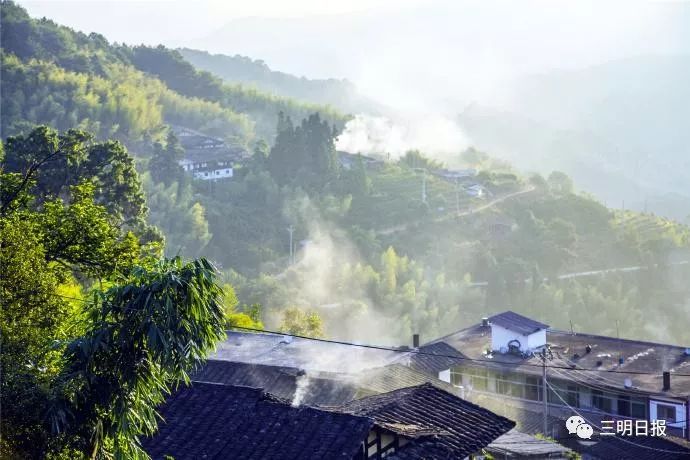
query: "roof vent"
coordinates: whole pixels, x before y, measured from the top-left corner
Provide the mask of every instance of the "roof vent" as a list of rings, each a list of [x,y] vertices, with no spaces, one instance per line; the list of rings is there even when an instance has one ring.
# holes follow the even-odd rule
[[[592,348],[591,345],[588,344],[587,346],[586,344],[585,351],[587,354],[591,352]]]
[[[625,378],[624,383],[624,387],[628,389],[632,388],[632,382],[631,378]]]
[[[481,321],[481,325],[484,327],[488,327],[489,325],[489,321],[487,317],[483,317]]]
[[[690,347],[686,347],[688,348],[685,348],[684,353],[685,356],[690,356]]]

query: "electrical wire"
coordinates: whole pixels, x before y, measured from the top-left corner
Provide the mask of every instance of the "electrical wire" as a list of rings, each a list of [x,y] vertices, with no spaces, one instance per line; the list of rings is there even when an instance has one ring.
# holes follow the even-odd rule
[[[564,379],[573,380],[577,383],[588,388],[596,390],[601,391],[611,392],[611,388],[591,386],[577,379],[573,379],[573,378],[564,374],[558,369],[554,369],[555,373]],[[687,420],[673,422],[674,425],[678,425],[687,426],[688,422]],[[608,415],[617,415],[613,414],[605,413]]]
[[[290,336],[302,339],[334,344],[381,350],[402,353],[406,353],[447,358],[463,361],[476,362],[486,364],[498,364],[526,366],[542,368],[543,364],[509,362],[490,359],[481,359],[427,352],[417,349],[404,349],[400,348],[350,342],[337,340],[317,338],[277,331],[262,329],[234,326],[233,329],[240,329],[255,332],[286,336]],[[649,375],[658,376],[658,373],[635,371],[602,370],[594,369],[576,369],[582,372],[604,372],[621,374],[644,375]],[[572,367],[565,366],[547,365],[546,369],[561,369],[567,371],[573,371]],[[690,374],[680,374],[674,373],[673,376],[686,377],[690,377]]]
[[[618,437],[614,438],[621,441],[632,445],[636,447],[641,448],[647,449],[659,452],[668,453],[678,454],[684,452],[656,448],[639,444],[628,440],[623,437]],[[555,390],[547,380],[546,383],[547,385],[556,395],[566,407],[586,421],[587,419],[574,408],[567,403],[560,395],[556,389]],[[597,429],[601,432],[603,429],[591,421],[590,425]]]
[[[302,335],[264,329],[253,328],[238,326],[234,326],[230,329],[238,329],[253,332],[285,336],[289,336],[301,339],[333,344],[400,353],[447,358],[459,361],[463,361],[487,364],[501,364],[513,366],[517,365],[522,366],[533,367],[542,369],[543,365],[534,363],[520,363],[487,359],[482,359],[438,353],[426,352],[422,350],[351,342],[338,340],[318,338]],[[568,366],[546,365],[546,369],[558,369],[569,371],[577,370],[581,372],[595,372],[599,373],[603,372],[628,375],[647,375],[658,376],[658,373],[637,371],[619,371],[612,369],[598,370],[600,369],[574,369]],[[79,301],[86,303],[91,301],[88,299],[83,299],[61,295],[56,293],[51,293],[50,295],[70,300]],[[690,377],[690,374],[684,374],[674,373],[673,375],[677,377]],[[117,307],[126,310],[137,310],[127,307]]]
[[[234,329],[240,329],[250,331],[284,336],[287,335],[302,339],[334,344],[403,353],[412,353],[440,357],[445,357],[460,360],[465,360],[475,362],[501,364],[516,364],[514,363],[477,359],[425,352],[417,349],[406,350],[398,348],[333,340],[310,337],[294,334],[287,334],[283,332],[254,328],[235,326]],[[677,454],[681,452],[676,451],[645,446],[628,440],[621,437],[615,438],[638,448],[642,448],[659,452]],[[579,416],[586,420],[587,419],[563,399],[557,390],[546,380],[547,386],[551,389],[566,407]],[[554,369],[559,375],[564,376],[558,370],[563,370],[574,371],[571,367],[547,365],[546,369]],[[623,372],[612,370],[605,370],[604,372],[627,374],[646,375],[658,375],[654,373],[634,372]],[[90,300],[56,294],[53,295],[63,298],[76,301],[87,302]],[[543,365],[528,363],[523,364],[538,367],[544,367]],[[602,432],[602,428],[594,423],[590,424]],[[603,372],[598,370],[591,370],[583,369],[580,371],[590,371]],[[680,376],[686,376],[690,377],[688,374],[674,374]],[[515,442],[515,444],[525,444],[525,442]],[[560,438],[563,439],[573,439],[571,438]]]

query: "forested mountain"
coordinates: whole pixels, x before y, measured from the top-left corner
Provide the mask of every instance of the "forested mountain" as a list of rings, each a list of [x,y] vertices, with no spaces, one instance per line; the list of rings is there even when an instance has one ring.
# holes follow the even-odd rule
[[[556,168],[566,171],[574,177],[579,185],[616,207],[623,206],[652,210],[670,217],[684,219],[690,214],[688,178],[688,147],[690,136],[684,121],[690,117],[690,91],[686,83],[690,75],[690,56],[646,56],[613,61],[580,70],[558,71],[523,78],[517,81],[507,97],[495,102],[495,106],[482,106],[481,102],[468,108],[461,116],[461,122],[472,139],[479,145],[512,161],[519,161],[525,166],[546,171]]]
[[[313,103],[329,105],[353,113],[364,112],[375,114],[381,110],[381,106],[374,101],[361,95],[353,84],[347,80],[329,79],[309,79],[282,72],[271,70],[265,62],[238,55],[230,56],[186,48],[182,48],[178,51],[183,57],[197,68],[211,73],[230,83],[237,83],[276,95],[294,98]]]
[[[684,225],[648,214],[611,210],[595,199],[577,192],[578,182],[559,172],[530,176],[519,175],[512,166],[474,148],[450,155],[454,166],[477,170],[458,175],[423,152],[410,152],[398,159],[362,157],[335,151],[335,140],[345,117],[329,109],[223,83],[218,77],[196,69],[180,53],[161,47],[134,47],[110,44],[97,35],[86,36],[48,21],[32,19],[12,2],[3,5],[2,136],[30,132],[35,124],[47,124],[63,133],[74,127],[92,131],[97,139],[114,138],[131,148],[149,208],[144,219],[164,233],[166,254],[209,258],[222,270],[224,281],[236,285],[239,321],[259,322],[291,332],[400,344],[416,331],[430,338],[467,325],[492,312],[510,308],[562,328],[613,334],[618,323],[621,336],[682,341],[686,332],[677,318],[687,316],[690,293],[680,277],[688,266],[673,264],[690,258],[690,231]],[[169,124],[180,125],[250,147],[253,155],[234,168],[233,177],[216,181],[197,180],[178,165],[182,152]],[[538,124],[527,123],[509,128],[523,139],[538,131]],[[621,267],[638,267],[628,271],[587,274],[592,271]],[[640,320],[650,309],[656,312],[656,322]],[[515,155],[515,162],[524,170],[523,159]],[[563,278],[558,276],[582,272],[586,274]]]
[[[157,137],[164,123],[180,124],[245,144],[260,139],[269,139],[274,131],[277,113],[282,111],[299,119],[316,110],[330,120],[340,124],[344,118],[333,109],[301,103],[291,99],[273,96],[254,90],[226,84],[209,73],[198,71],[177,52],[161,46],[154,48],[142,46],[132,47],[110,43],[100,35],[77,32],[46,19],[31,19],[25,10],[10,1],[4,1],[1,8],[3,65],[2,72],[4,109],[2,115],[2,134],[7,135],[21,131],[24,123],[50,123],[62,129],[73,126],[82,126],[105,136],[115,136],[128,142]]]

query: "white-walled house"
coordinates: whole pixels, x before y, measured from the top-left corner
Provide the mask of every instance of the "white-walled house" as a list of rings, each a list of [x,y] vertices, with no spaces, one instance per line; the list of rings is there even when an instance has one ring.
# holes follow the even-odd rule
[[[649,421],[664,420],[669,434],[690,440],[690,348],[672,345],[555,330],[547,325],[509,311],[484,319],[480,323],[420,346],[425,353],[410,361],[410,366],[462,388],[463,396],[478,403],[494,404],[493,409],[510,404],[537,415],[543,411],[545,398],[550,417],[566,419],[576,411],[600,426],[602,420],[636,419]],[[547,387],[543,383],[544,357],[546,361]],[[562,423],[555,423],[553,429],[562,429]]]
[[[546,345],[546,331],[549,326],[545,324],[537,322],[513,312],[508,311],[489,318],[488,323],[491,329],[491,350],[503,353],[518,351],[527,354],[542,348]]]
[[[209,136],[194,130],[178,126],[173,129],[185,151],[185,156],[179,163],[182,168],[196,179],[203,180],[219,180],[234,177],[234,170],[236,165],[246,160],[249,156],[248,152],[241,146],[230,146],[222,139]]]

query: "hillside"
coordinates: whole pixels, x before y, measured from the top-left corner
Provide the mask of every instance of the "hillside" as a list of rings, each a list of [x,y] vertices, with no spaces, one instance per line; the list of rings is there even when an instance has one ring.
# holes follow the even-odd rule
[[[68,126],[85,126],[103,135],[114,135],[128,141],[141,140],[144,136],[154,137],[164,123],[184,123],[190,127],[246,144],[258,139],[270,140],[280,110],[298,119],[316,111],[340,125],[345,118],[333,109],[226,84],[209,73],[198,71],[177,52],[163,47],[130,46],[111,44],[97,33],[85,34],[57,24],[47,19],[31,19],[24,9],[9,1],[2,1],[2,58],[9,64],[2,69],[3,101],[10,110],[2,110],[2,132],[5,136],[19,131],[23,123],[50,123],[64,130]],[[49,81],[50,98],[39,97],[33,84],[44,78]],[[94,105],[113,108],[114,113],[101,113]],[[60,98],[69,99],[69,103],[60,103]]]
[[[641,210],[646,207],[676,219],[685,219],[690,213],[687,168],[687,146],[690,138],[683,122],[690,114],[690,93],[685,83],[690,75],[690,59],[686,56],[651,56],[619,60],[575,71],[557,71],[523,78],[515,84],[509,96],[492,106],[473,105],[460,116],[461,123],[478,146],[544,172],[554,169],[564,170],[574,177],[579,186],[615,206],[625,205]]]
[[[372,114],[381,112],[381,105],[361,95],[353,84],[347,80],[329,79],[309,79],[270,69],[265,62],[238,55],[230,56],[219,54],[212,54],[205,51],[183,48],[178,50],[182,56],[199,70],[207,71],[221,78],[229,84],[239,84],[280,96],[293,98],[317,104],[330,105],[350,113],[366,112]]]
[[[448,163],[465,170],[450,171],[423,152],[412,151],[397,159],[362,157],[335,151],[335,138],[346,117],[330,109],[222,82],[217,76],[196,69],[179,52],[162,47],[112,45],[96,34],[84,35],[46,20],[34,20],[12,2],[2,3],[2,134],[4,138],[44,123],[64,132],[74,127],[94,132],[98,138],[118,138],[135,153],[148,205],[147,221],[165,234],[166,254],[209,258],[220,268],[226,281],[236,286],[239,302],[247,313],[276,328],[299,317],[334,337],[400,344],[415,331],[431,338],[472,323],[488,313],[511,309],[562,327],[612,335],[617,323],[621,336],[682,341],[686,332],[676,318],[688,315],[687,266],[672,263],[690,259],[690,234],[684,225],[649,214],[615,212],[591,196],[577,192],[582,183],[561,172],[527,176],[519,173],[509,164],[475,149],[449,154]],[[182,147],[166,127],[180,125],[254,149],[254,156],[233,166],[233,176],[217,181],[196,180],[178,164]],[[506,150],[514,153],[514,164],[523,171],[543,158],[521,153],[541,153],[525,140],[545,135],[542,122],[528,121],[518,124],[484,115],[474,107],[463,116],[473,116],[488,136],[493,122],[501,124]],[[638,320],[651,310],[656,312],[655,323]],[[622,267],[638,267],[633,271],[605,271]],[[591,170],[607,173],[593,162]],[[569,276],[596,271],[597,275]],[[552,162],[541,166],[555,170]]]

